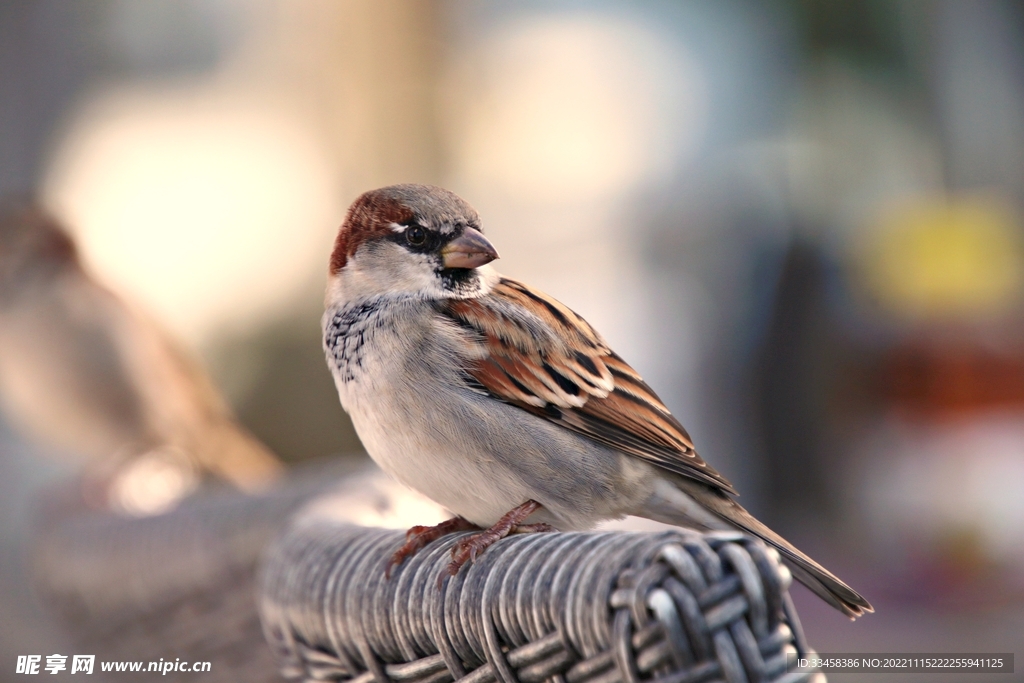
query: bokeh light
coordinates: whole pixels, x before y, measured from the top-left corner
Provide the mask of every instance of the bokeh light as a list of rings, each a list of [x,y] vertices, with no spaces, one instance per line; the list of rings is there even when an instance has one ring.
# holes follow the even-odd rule
[[[193,344],[207,343],[212,335],[244,331],[279,313],[324,272],[325,257],[340,211],[331,164],[318,140],[302,119],[284,109],[207,88],[183,86],[169,91],[121,90],[100,94],[80,111],[57,149],[45,187],[46,198],[74,230],[89,265],[119,291],[129,294]]]

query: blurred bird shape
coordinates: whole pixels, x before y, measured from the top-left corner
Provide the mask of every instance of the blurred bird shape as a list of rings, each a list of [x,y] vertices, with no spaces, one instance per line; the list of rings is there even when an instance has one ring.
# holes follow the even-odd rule
[[[82,266],[73,240],[55,219],[29,200],[8,200],[0,209],[0,399],[12,421],[43,443],[87,458],[86,480],[97,484],[102,503],[140,514],[164,511],[189,492],[203,475],[212,475],[249,492],[271,482],[283,470],[278,458],[236,421],[228,406],[200,365],[164,330],[96,281]]]

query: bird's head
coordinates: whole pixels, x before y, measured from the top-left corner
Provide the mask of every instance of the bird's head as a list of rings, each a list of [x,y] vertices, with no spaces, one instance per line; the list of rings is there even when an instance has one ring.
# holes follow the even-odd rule
[[[473,297],[485,293],[496,276],[486,264],[499,257],[497,252],[481,232],[479,216],[469,204],[449,190],[426,185],[404,184],[386,187],[364,193],[351,206],[336,238],[329,269],[328,299],[339,301],[383,295],[407,295],[433,299]]]
[[[20,198],[6,200],[0,204],[0,296],[12,295],[31,283],[52,281],[53,272],[68,268],[78,268],[77,250],[70,236],[54,218],[29,199]]]

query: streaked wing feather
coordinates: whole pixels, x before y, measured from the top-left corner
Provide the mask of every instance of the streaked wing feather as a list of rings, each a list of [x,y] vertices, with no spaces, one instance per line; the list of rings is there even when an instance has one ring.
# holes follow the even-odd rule
[[[474,383],[493,396],[584,435],[669,470],[734,494],[733,486],[698,456],[686,431],[634,369],[616,355],[586,321],[554,299],[507,278],[500,281],[488,295],[476,299],[450,300],[442,310],[484,346],[482,355],[466,368]]]

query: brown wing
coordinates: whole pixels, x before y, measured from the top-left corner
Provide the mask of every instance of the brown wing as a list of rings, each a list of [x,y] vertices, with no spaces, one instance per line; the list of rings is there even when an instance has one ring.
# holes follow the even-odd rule
[[[584,435],[669,470],[734,494],[732,485],[699,457],[687,432],[635,370],[613,352],[587,322],[559,302],[516,281],[503,278],[488,295],[477,299],[449,300],[442,311],[483,344],[481,356],[471,361],[467,371],[476,385],[489,394]]]

